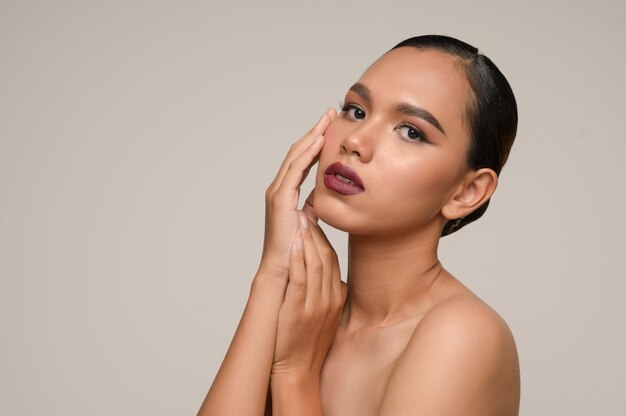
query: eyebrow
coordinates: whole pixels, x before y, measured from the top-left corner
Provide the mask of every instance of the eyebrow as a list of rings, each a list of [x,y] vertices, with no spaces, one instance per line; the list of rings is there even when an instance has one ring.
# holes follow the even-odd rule
[[[430,123],[445,135],[446,134],[438,120],[428,111],[422,108],[406,103],[399,103],[394,108],[395,111],[406,115],[420,118]],[[363,83],[358,82],[351,86],[349,90],[354,92],[369,104],[371,104],[371,92]]]

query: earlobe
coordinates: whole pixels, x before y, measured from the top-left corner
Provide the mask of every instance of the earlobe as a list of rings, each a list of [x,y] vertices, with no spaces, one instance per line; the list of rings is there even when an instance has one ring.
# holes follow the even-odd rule
[[[498,180],[497,174],[491,168],[483,168],[468,173],[464,182],[460,185],[458,190],[443,207],[441,212],[446,219],[451,220],[466,216],[478,208],[490,198],[497,188]]]

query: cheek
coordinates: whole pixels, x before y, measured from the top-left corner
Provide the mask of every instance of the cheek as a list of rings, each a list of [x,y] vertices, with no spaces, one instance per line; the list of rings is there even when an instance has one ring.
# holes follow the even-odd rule
[[[332,147],[337,145],[341,136],[341,128],[340,124],[341,120],[336,119],[331,122],[327,128],[324,133],[325,143],[324,148]]]
[[[323,173],[324,168],[341,157],[341,138],[348,134],[340,123],[332,123],[325,132],[325,140],[317,169],[315,202],[317,214],[322,221],[337,229],[358,234],[363,233],[375,233],[421,226],[430,223],[450,197],[458,182],[462,156],[458,156],[451,149],[426,144],[423,148],[411,148],[403,144],[389,140],[380,141],[374,150],[374,157],[370,162],[360,167],[369,192],[357,200],[342,201],[325,188]]]
[[[421,213],[429,217],[439,212],[455,188],[458,181],[458,162],[448,157],[444,158],[442,154],[437,154],[436,151],[430,152],[425,149],[420,156],[407,159],[406,155],[391,159],[386,165],[380,168],[380,172],[388,172],[378,183],[379,189],[387,195],[381,200],[393,201],[394,210],[402,210],[407,215]]]
[[[326,166],[337,160],[337,156],[339,152],[339,134],[336,121],[335,119],[329,126],[324,133],[324,145],[319,155],[319,161],[317,165],[316,176],[316,186],[320,186],[323,185],[323,171]]]
[[[405,193],[410,195],[421,194],[422,198],[427,193],[440,189],[451,182],[453,175],[450,175],[450,169],[447,169],[445,162],[439,164],[432,160],[416,160],[403,163],[395,163],[387,169],[391,178],[396,178],[396,180],[389,181],[391,189],[399,193]]]

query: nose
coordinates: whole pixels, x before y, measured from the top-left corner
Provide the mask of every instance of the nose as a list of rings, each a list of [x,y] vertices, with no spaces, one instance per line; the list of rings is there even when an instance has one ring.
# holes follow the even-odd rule
[[[372,159],[373,153],[373,129],[365,122],[361,122],[358,127],[352,130],[341,140],[340,144],[341,152],[348,155],[357,157],[361,162],[366,163]]]

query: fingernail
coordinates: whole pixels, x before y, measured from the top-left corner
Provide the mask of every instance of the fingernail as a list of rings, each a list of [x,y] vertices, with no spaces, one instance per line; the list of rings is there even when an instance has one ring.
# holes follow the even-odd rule
[[[314,140],[314,143],[320,141],[323,137],[322,135],[318,135]]]
[[[300,221],[303,227],[306,229],[308,228],[308,219],[307,219],[305,214],[301,213],[299,213]]]
[[[298,236],[295,241],[295,246],[297,250],[301,251],[303,247],[302,237]]]

